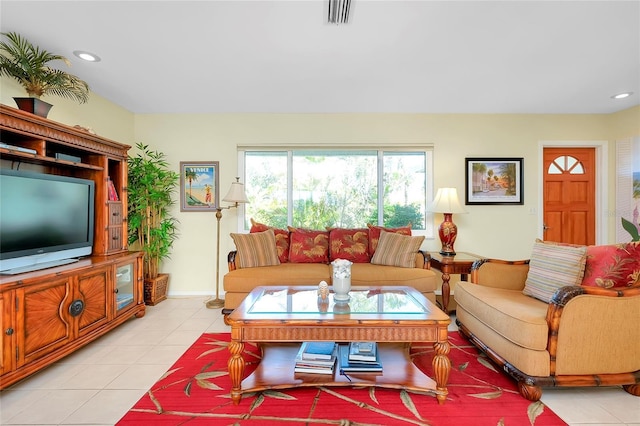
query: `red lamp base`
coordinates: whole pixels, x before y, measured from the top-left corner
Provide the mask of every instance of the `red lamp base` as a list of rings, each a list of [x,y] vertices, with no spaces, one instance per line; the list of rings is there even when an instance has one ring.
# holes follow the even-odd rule
[[[447,256],[455,256],[454,243],[456,239],[457,235],[457,226],[452,222],[452,213],[444,213],[444,221],[440,225],[438,229],[439,236],[442,246],[440,254]]]

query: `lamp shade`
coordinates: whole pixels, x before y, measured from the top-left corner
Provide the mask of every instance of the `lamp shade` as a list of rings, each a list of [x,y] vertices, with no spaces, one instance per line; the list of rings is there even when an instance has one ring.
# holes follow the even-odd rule
[[[459,201],[456,188],[439,188],[433,201],[428,210],[437,213],[450,213],[454,214],[467,213],[462,206]]]
[[[245,193],[244,184],[239,182],[239,178],[236,178],[236,182],[232,182],[231,186],[228,192],[225,196],[222,201],[234,203],[247,203],[249,202],[247,198]]]

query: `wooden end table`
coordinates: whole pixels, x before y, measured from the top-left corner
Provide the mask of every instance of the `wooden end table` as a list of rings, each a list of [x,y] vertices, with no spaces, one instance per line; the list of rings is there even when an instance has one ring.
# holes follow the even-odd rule
[[[448,313],[448,307],[450,296],[450,274],[460,274],[462,280],[466,280],[468,275],[471,271],[472,265],[477,261],[483,258],[472,253],[462,252],[458,252],[453,256],[442,255],[438,252],[427,252],[429,267],[441,271],[442,275],[442,310]]]
[[[447,328],[450,322],[450,317],[413,288],[396,286],[366,287],[351,287],[349,304],[336,304],[331,293],[325,304],[318,299],[318,286],[280,286],[276,287],[256,287],[228,317],[228,323],[231,327],[230,357],[228,361],[228,370],[232,385],[230,393],[232,401],[238,405],[243,393],[304,386],[372,386],[435,392],[439,404],[443,404],[448,394],[447,385],[451,364],[448,356],[450,349]],[[361,373],[341,374],[336,364],[334,374],[303,374],[294,372],[296,354],[302,341],[333,341],[344,344],[354,341],[379,341],[379,350],[383,369],[382,373]],[[434,379],[430,378],[413,364],[409,351],[412,342],[432,342],[434,349],[433,365]],[[242,381],[245,363],[242,357],[244,342],[258,343],[262,352],[262,360],[253,373]]]

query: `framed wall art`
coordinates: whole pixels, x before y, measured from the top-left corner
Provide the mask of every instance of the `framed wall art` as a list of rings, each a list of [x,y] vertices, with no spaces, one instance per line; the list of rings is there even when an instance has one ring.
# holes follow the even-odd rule
[[[180,207],[181,211],[215,211],[219,205],[219,161],[208,161],[200,162],[194,161],[192,162],[180,162],[180,177],[181,183],[180,188]]]
[[[466,180],[465,191],[465,205],[511,204],[518,205],[524,204],[523,187],[523,158],[465,158],[466,164],[465,176]]]

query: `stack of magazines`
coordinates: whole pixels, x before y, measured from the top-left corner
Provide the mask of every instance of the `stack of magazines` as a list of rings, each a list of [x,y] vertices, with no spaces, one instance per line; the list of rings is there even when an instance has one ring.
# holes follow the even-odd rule
[[[377,342],[352,342],[347,345],[340,345],[340,351],[339,366],[341,374],[358,372],[359,373],[373,373],[382,371],[382,364],[379,357]]]
[[[298,373],[325,374],[333,374],[338,352],[338,345],[334,342],[303,342],[296,356],[296,361],[294,371]]]

